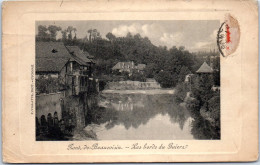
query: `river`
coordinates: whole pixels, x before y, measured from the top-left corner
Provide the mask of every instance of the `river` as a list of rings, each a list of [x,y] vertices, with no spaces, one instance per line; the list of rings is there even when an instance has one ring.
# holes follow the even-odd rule
[[[187,140],[194,139],[192,132],[192,121],[194,120],[191,116],[188,110],[184,106],[176,104],[174,100],[174,90],[150,90],[142,91],[135,90],[124,91],[109,90],[101,92],[95,106],[91,107],[87,119],[87,126],[84,130],[85,132],[93,134],[96,140]]]

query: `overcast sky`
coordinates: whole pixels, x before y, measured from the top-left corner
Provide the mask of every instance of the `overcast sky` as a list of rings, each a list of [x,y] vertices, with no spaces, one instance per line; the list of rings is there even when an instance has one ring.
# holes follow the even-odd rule
[[[194,20],[190,21],[186,20],[185,21],[181,20],[153,21],[114,21],[103,21],[97,20],[99,21],[42,21],[36,22],[36,27],[39,25],[54,25],[59,26],[63,29],[65,29],[69,26],[74,26],[77,30],[77,37],[82,38],[86,36],[89,29],[96,29],[100,32],[102,37],[104,38],[108,32],[112,32],[116,36],[125,36],[129,32],[133,34],[139,33],[142,37],[147,36],[155,46],[167,46],[169,49],[173,46],[185,46],[186,49],[191,51],[206,50],[210,50],[217,49],[216,44],[216,39],[217,31],[220,25],[219,20],[197,20],[199,21]],[[59,32],[56,38],[61,38],[61,33]],[[37,27],[36,32],[37,34]]]

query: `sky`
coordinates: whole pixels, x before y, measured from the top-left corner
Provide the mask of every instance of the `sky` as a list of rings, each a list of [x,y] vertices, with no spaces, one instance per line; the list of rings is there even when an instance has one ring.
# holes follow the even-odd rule
[[[92,28],[98,30],[104,39],[108,32],[112,32],[116,36],[125,36],[129,31],[132,35],[139,33],[143,37],[148,37],[154,45],[159,46],[167,46],[167,48],[171,48],[173,46],[185,46],[185,50],[186,49],[192,52],[201,51],[208,50],[206,51],[217,49],[216,41],[217,31],[220,26],[219,20],[148,20],[143,20],[123,21],[111,20],[107,21],[99,20],[94,21],[40,21],[36,22],[36,35],[38,25],[54,25],[59,26],[63,29],[65,29],[69,26],[74,26],[77,30],[77,38],[84,38],[88,34],[87,31]],[[61,37],[61,32],[58,32],[57,39]]]

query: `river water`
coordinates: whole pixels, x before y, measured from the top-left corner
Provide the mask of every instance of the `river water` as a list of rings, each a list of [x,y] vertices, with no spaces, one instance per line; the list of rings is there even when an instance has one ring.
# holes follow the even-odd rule
[[[194,138],[191,132],[193,119],[187,109],[183,106],[175,103],[174,98],[174,92],[171,90],[149,90],[145,91],[103,91],[98,98],[96,106],[92,108],[87,120],[88,124],[84,131],[93,133],[96,140],[179,140],[185,140],[194,139]]]

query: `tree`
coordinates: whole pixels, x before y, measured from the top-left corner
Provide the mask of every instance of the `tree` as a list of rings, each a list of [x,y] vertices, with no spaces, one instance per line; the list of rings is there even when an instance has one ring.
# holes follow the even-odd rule
[[[36,40],[46,41],[50,39],[50,35],[48,33],[48,28],[46,26],[40,25],[38,27],[38,35],[36,36]]]
[[[92,36],[93,40],[100,39],[101,37],[100,32],[97,31],[97,29],[93,29],[92,32]]]
[[[88,30],[89,36],[89,42],[93,41],[92,40],[92,31],[94,30],[90,29]]]
[[[97,39],[101,39],[100,31],[99,33],[97,30],[98,29],[90,29],[88,30],[89,36],[89,41],[92,42]]]
[[[56,26],[54,25],[50,25],[49,27],[48,25],[48,30],[50,33],[50,37],[52,40],[56,40],[57,32],[60,31],[61,31],[61,27]]]
[[[62,40],[64,44],[67,40],[67,31],[65,30],[63,30],[61,31],[62,35]]]
[[[133,74],[129,77],[131,79],[129,80],[135,81],[139,81],[144,82],[146,79],[145,75],[135,70],[131,73]]]
[[[126,38],[132,38],[133,37],[131,33],[129,31],[126,36]]]
[[[75,28],[73,28],[74,33],[74,37],[73,40],[77,40],[77,34],[76,33],[77,29]]]
[[[176,86],[175,90],[175,94],[174,97],[176,102],[179,103],[180,103],[184,102],[187,95],[187,93],[189,90],[188,85],[185,83],[180,83]]]
[[[138,33],[134,35],[134,39],[136,40],[140,40],[141,39],[141,35]]]
[[[63,36],[63,40],[65,40],[65,44],[68,45],[74,45],[76,44],[77,36],[76,38],[76,33],[77,29],[72,26],[68,26],[67,29],[63,32],[64,38]],[[72,37],[72,33],[73,31],[75,35],[74,34],[74,38]]]
[[[96,39],[101,39],[101,35],[100,32],[97,32],[96,37]]]
[[[214,119],[216,127],[218,127],[219,129],[220,125],[220,100],[219,93],[217,93],[217,95],[211,98],[208,102],[208,111],[210,112],[210,116],[213,120]]]
[[[156,81],[160,83],[163,88],[169,88],[175,86],[176,84],[175,85],[174,74],[173,76],[170,72],[166,71],[160,71],[159,73],[155,75],[155,77]]]
[[[211,89],[214,83],[214,80],[212,75],[210,74],[205,74],[197,76],[197,78],[193,80],[193,82],[191,90],[195,98],[199,101],[201,106],[203,106],[205,102],[206,103],[207,103],[209,99],[213,96],[214,92]]]
[[[108,41],[112,41],[115,40],[116,37],[110,32],[108,34],[107,32],[106,38],[110,40]]]
[[[71,26],[68,26],[67,31],[69,33],[68,36],[68,40],[70,40],[71,42],[72,38],[72,31],[75,29]]]
[[[182,65],[180,72],[179,71],[178,82],[180,83],[184,82],[186,75],[190,74],[191,73],[189,69],[187,68],[189,67],[183,66]]]
[[[97,29],[93,29],[92,32],[92,37],[94,41],[97,37]]]
[[[180,46],[179,49],[180,51],[184,51],[185,49],[185,47],[184,46]]]
[[[161,71],[156,69],[158,68],[157,65],[154,63],[148,63],[145,68],[144,71],[145,76],[148,78],[153,78],[158,70],[158,72]]]

